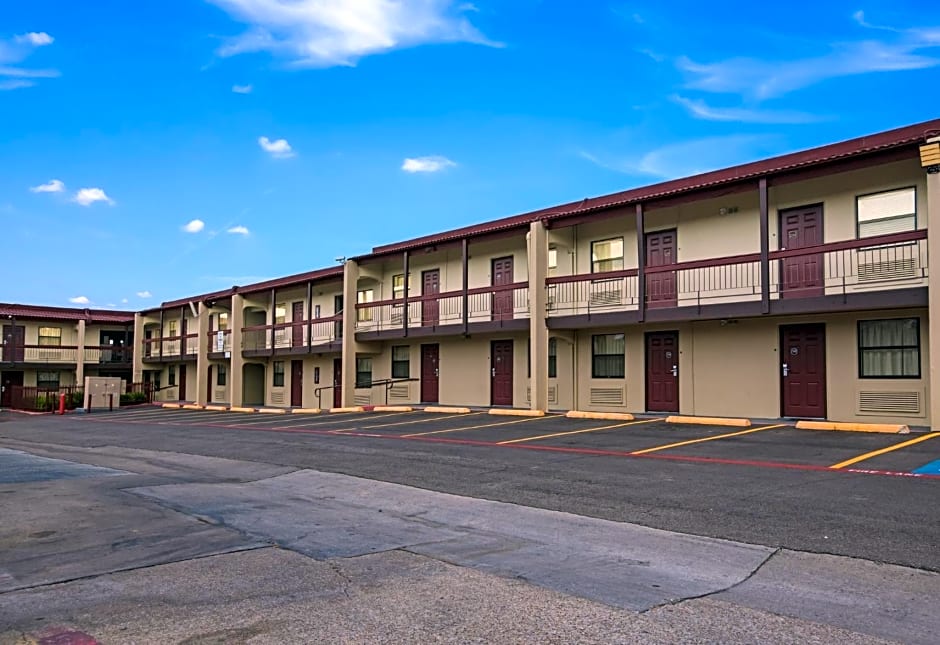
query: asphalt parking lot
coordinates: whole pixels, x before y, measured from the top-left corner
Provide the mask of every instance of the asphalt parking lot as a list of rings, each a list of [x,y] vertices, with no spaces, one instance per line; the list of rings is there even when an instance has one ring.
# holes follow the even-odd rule
[[[787,423],[756,424],[748,428],[691,424],[672,424],[658,417],[625,421],[572,419],[552,414],[541,417],[493,416],[482,410],[463,414],[439,414],[420,411],[406,412],[323,413],[314,415],[268,414],[152,408],[87,415],[82,421],[169,426],[188,426],[226,430],[376,438],[505,449],[526,449],[535,451],[626,458],[640,458],[682,462],[796,470],[842,470],[853,473],[940,480],[940,432],[905,435],[853,432],[800,430]]]

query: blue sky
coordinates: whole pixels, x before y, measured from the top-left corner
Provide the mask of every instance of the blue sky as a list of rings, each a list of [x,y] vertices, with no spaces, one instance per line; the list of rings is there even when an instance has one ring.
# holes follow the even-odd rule
[[[0,301],[142,309],[166,300],[331,265],[335,257],[362,254],[377,245],[940,117],[940,4],[925,1],[789,3],[787,10],[762,11],[751,3],[485,0],[166,0],[159,2],[31,0],[1,3],[0,17]]]

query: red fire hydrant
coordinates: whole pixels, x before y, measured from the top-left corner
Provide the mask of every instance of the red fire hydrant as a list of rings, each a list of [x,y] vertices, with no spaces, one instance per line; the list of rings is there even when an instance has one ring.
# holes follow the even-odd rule
[[[59,402],[59,414],[64,416],[66,407],[66,393],[60,393]]]

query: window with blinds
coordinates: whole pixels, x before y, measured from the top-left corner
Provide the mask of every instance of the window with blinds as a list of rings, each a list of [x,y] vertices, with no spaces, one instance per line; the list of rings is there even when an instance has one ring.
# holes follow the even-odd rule
[[[906,187],[857,197],[857,223],[858,237],[862,238],[916,230],[916,191],[914,187]]]

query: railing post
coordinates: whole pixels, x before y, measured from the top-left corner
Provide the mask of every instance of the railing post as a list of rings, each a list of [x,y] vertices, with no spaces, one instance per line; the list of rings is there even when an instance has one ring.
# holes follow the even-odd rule
[[[270,310],[271,314],[271,324],[269,336],[270,342],[270,352],[273,356],[275,345],[275,329],[274,327],[276,319],[276,289],[272,287],[271,294]]]
[[[644,208],[642,203],[637,203],[635,209],[635,221],[637,241],[637,268],[638,322],[643,322],[645,318],[646,300],[645,263],[646,259],[645,226]],[[588,297],[588,310],[590,313],[590,294]]]
[[[469,334],[469,299],[468,288],[469,277],[468,264],[468,250],[469,242],[468,238],[463,238],[462,243],[462,311],[463,332],[464,336]]]
[[[403,336],[408,337],[409,321],[409,285],[410,287],[409,273],[410,255],[407,249],[403,253],[404,288],[403,286],[403,319],[402,323],[403,327]],[[392,295],[394,300],[394,288]],[[387,393],[386,395],[386,404],[387,402]]]
[[[769,282],[770,278],[769,255],[769,199],[767,178],[761,178],[759,182],[760,234],[760,271],[761,293],[761,313],[766,314],[770,312]]]
[[[312,350],[312,339],[313,311],[312,294],[313,294],[312,287],[313,289],[312,281],[308,281],[307,284],[307,351],[309,354]]]

